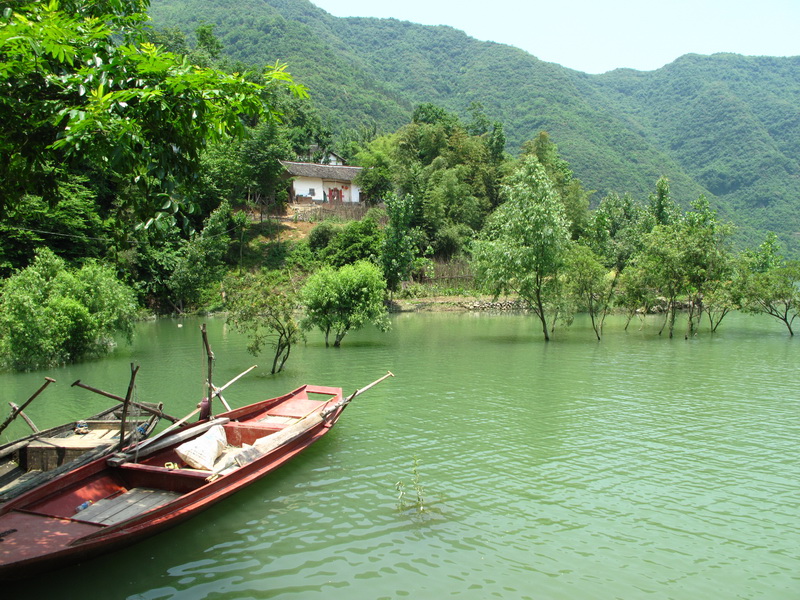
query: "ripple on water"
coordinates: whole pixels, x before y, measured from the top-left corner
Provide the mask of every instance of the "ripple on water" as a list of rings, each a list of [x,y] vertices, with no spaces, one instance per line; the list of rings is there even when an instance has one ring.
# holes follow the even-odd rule
[[[507,599],[642,598],[692,600],[699,598],[761,598],[793,600],[800,597],[800,496],[796,490],[800,475],[800,402],[797,396],[796,343],[731,321],[725,333],[688,340],[660,338],[649,324],[641,331],[610,321],[603,342],[595,344],[580,322],[543,345],[531,320],[504,316],[419,315],[399,317],[391,333],[358,332],[360,342],[338,352],[311,343],[294,351],[288,378],[257,382],[259,388],[321,377],[357,387],[389,368],[398,376],[355,401],[328,437],[278,472],[175,530],[124,551],[59,574],[57,583],[39,582],[26,586],[28,597],[54,597],[90,578],[98,589],[113,586],[131,599],[200,598],[369,599],[422,598]]]

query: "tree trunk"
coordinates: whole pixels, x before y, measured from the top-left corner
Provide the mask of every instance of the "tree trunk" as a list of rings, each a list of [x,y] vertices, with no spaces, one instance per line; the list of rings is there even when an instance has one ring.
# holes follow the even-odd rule
[[[599,342],[601,339],[601,335],[597,325],[595,321],[595,316],[593,310],[590,309],[590,317],[593,329]]]
[[[548,332],[548,328],[543,304],[541,296],[541,290],[537,288],[536,293],[536,311],[540,319],[544,336],[544,340],[547,342],[551,340]]]

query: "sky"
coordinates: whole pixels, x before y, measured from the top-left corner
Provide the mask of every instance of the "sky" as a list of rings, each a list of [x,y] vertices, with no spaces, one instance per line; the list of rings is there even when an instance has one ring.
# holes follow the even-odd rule
[[[428,25],[449,25],[479,40],[499,42],[523,49],[540,59],[587,73],[596,74],[619,68],[631,68],[644,71],[655,70],[688,53],[707,54],[730,52],[747,55],[800,56],[800,0],[469,0],[310,0],[317,6],[337,17],[347,16],[393,18]]]

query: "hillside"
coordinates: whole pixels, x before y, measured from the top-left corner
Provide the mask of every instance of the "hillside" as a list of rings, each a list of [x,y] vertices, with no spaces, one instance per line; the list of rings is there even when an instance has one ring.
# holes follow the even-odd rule
[[[470,103],[480,101],[489,117],[504,123],[510,153],[515,153],[524,142],[546,129],[587,189],[597,190],[596,201],[609,191],[628,192],[644,200],[661,174],[670,178],[674,198],[684,205],[704,193],[721,212],[740,226],[739,242],[757,244],[766,230],[775,230],[796,255],[800,246],[800,58],[688,55],[652,73],[623,70],[592,76],[542,61],[519,49],[496,43],[478,41],[451,27],[425,26],[390,19],[336,18],[304,0],[153,0],[150,12],[156,27],[178,27],[190,34],[200,23],[213,23],[228,56],[256,66],[285,60],[296,79],[310,87],[316,107],[337,133],[375,123],[380,131],[392,131],[408,121],[415,104],[432,102],[464,116]]]

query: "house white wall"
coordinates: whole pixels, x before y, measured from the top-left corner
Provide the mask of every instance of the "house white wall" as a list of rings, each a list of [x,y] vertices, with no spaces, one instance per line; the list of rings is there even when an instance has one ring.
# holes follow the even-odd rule
[[[295,197],[301,196],[310,198],[317,202],[330,201],[333,195],[340,194],[343,203],[360,202],[360,190],[358,186],[352,184],[352,182],[345,182],[302,176],[298,176],[294,178],[293,185]]]

